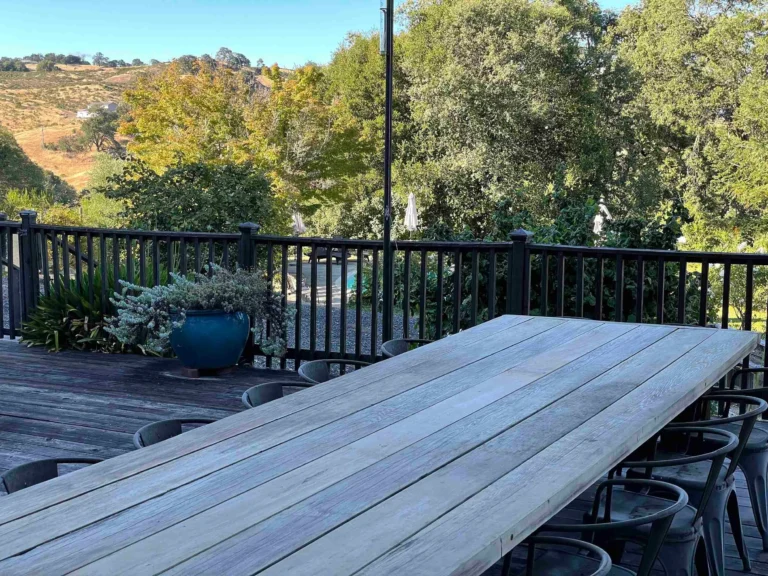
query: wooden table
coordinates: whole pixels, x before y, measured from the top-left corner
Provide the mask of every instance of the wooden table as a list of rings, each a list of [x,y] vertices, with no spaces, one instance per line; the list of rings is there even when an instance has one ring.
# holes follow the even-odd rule
[[[409,353],[193,431],[160,444],[133,452],[0,499],[0,574],[163,574],[376,575],[480,574],[682,410],[753,349],[759,336],[748,332],[611,323],[566,319],[505,316]]]

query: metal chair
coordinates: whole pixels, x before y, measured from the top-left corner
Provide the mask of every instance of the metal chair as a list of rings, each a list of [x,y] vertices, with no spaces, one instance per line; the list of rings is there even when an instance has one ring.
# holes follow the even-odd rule
[[[724,464],[726,457],[738,447],[739,440],[733,433],[709,426],[679,425],[665,428],[655,435],[628,460],[622,463],[621,467],[629,469],[626,475],[635,478],[657,479],[682,487],[689,494],[691,505],[684,508],[675,516],[659,553],[659,559],[668,574],[679,576],[691,576],[695,568],[699,575],[709,574],[712,559],[707,540],[704,536],[704,522],[711,497],[720,480],[724,478]],[[661,506],[659,496],[653,492],[642,494],[624,490],[613,495],[612,516],[618,520],[630,519],[634,511]],[[703,484],[693,483],[694,495],[689,488],[671,479],[681,477],[687,469],[694,471],[697,478],[703,473]],[[626,539],[648,544],[650,536],[646,527],[627,528]],[[700,440],[704,434],[722,437],[724,444],[710,451],[702,450]],[[691,446],[697,438],[695,450],[670,453],[658,450],[673,444],[680,446]]]
[[[604,550],[593,544],[575,539],[549,536],[545,537],[535,536],[529,538],[523,543],[528,545],[526,564],[521,565],[511,559],[511,555],[506,555],[502,575],[507,576],[631,576],[635,574],[622,568],[612,568],[611,558]]]
[[[6,492],[10,494],[17,491],[54,478],[59,477],[58,465],[79,464],[95,464],[103,461],[102,459],[94,458],[55,458],[53,459],[44,459],[23,464],[13,468],[1,476],[2,482]]]
[[[591,513],[585,514],[583,524],[546,523],[539,531],[560,533],[579,532],[583,540],[599,546],[608,552],[614,564],[611,574],[636,574],[636,576],[649,576],[653,568],[664,540],[677,514],[685,508],[688,515],[695,514],[695,509],[687,505],[688,496],[684,489],[672,484],[654,480],[613,478],[599,483],[594,499]],[[625,543],[632,540],[631,534],[633,529],[641,529],[645,533],[643,553],[637,573],[614,565],[621,561]],[[653,499],[647,498],[642,508],[622,509],[620,504],[633,501],[639,493],[646,495],[654,493]],[[628,488],[632,490],[627,499],[620,494]],[[562,566],[570,566],[570,559],[565,557]],[[625,490],[615,490],[618,485]]]
[[[197,424],[201,425],[216,422],[212,419],[192,418],[186,419],[171,419],[154,422],[144,426],[135,433],[133,439],[134,445],[138,448],[146,447],[163,441],[179,435],[183,432],[182,426],[189,424]]]
[[[248,389],[242,394],[242,402],[248,408],[253,408],[280,398],[284,396],[283,387],[289,387],[310,388],[312,384],[299,381],[276,381],[259,384]]]
[[[419,346],[429,344],[433,342],[432,340],[422,339],[394,339],[388,341],[383,344],[381,350],[384,357],[389,358],[405,353],[412,349],[412,346]]]
[[[335,364],[339,365],[343,372],[347,366],[353,366],[356,370],[371,365],[368,362],[347,360],[322,359],[308,362],[301,364],[298,371],[299,376],[305,381],[311,384],[317,384],[329,381],[332,377],[331,366]]]
[[[731,432],[738,435],[739,444],[728,456],[728,460],[719,472],[711,496],[703,509],[703,527],[705,540],[713,573],[718,576],[725,574],[724,535],[725,516],[727,512],[736,545],[745,571],[749,571],[750,561],[744,538],[735,486],[734,475],[756,419],[768,409],[766,402],[758,398],[731,394],[727,391],[717,391],[701,398],[687,411],[695,420],[688,422],[676,422],[669,425],[670,429],[683,426],[715,427],[728,430],[728,426],[736,426]],[[687,490],[694,506],[702,507],[701,500],[707,477],[706,465],[696,464],[667,468],[654,474],[655,478],[662,479],[680,486]],[[693,439],[689,446],[683,447],[687,451],[706,450],[724,445],[725,439],[716,435],[704,434],[701,438]],[[739,413],[732,416],[730,411],[734,405],[739,406]],[[668,450],[665,455],[669,458],[680,454]]]
[[[763,550],[768,550],[768,420],[764,420],[767,413],[763,413],[760,418],[755,421],[751,432],[738,462],[738,466],[744,474],[757,527],[762,539]],[[768,388],[751,388],[749,381],[744,377],[750,374],[761,373],[765,375],[764,386],[768,379],[768,368],[752,368],[738,370],[732,374],[728,389],[722,393],[750,396],[768,401]],[[742,422],[735,422],[722,427],[736,434],[741,434]],[[719,390],[712,394],[720,394]]]

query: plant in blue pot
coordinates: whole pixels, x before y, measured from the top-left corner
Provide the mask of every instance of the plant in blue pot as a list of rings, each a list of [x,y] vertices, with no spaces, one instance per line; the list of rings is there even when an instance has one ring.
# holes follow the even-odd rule
[[[113,300],[118,312],[108,329],[121,343],[138,347],[147,354],[168,355],[172,350],[186,368],[201,370],[215,370],[235,365],[241,356],[248,338],[251,333],[266,355],[284,356],[286,343],[283,337],[293,310],[283,308],[280,297],[262,274],[240,270],[233,272],[213,265],[209,274],[198,274],[191,279],[172,273],[172,282],[163,286],[144,287],[122,282],[122,293],[116,293]],[[270,333],[265,330],[268,322],[271,326]],[[250,318],[254,318],[254,325],[250,326]]]

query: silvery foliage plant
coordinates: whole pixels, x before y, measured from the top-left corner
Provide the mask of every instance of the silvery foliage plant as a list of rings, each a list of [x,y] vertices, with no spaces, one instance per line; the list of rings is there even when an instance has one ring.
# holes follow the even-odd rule
[[[111,299],[119,312],[106,330],[124,344],[138,347],[147,354],[164,355],[170,353],[170,335],[173,330],[181,327],[186,320],[186,312],[190,310],[220,310],[227,313],[242,312],[254,319],[252,330],[265,355],[283,356],[286,351],[285,335],[288,325],[292,322],[295,311],[291,308],[283,308],[280,294],[275,293],[264,275],[239,269],[234,273],[213,264],[210,275],[196,274],[193,280],[171,272],[172,283],[153,287],[140,286],[120,280],[122,290]],[[270,336],[266,332],[267,321],[271,324]]]

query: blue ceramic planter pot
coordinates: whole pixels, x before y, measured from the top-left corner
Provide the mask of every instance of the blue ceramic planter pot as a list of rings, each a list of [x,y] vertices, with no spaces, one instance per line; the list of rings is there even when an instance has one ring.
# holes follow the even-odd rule
[[[206,310],[204,311],[187,311],[186,320],[180,328],[173,329],[170,339],[172,349],[185,367],[200,370],[212,370],[236,365],[244,349],[249,332],[249,317],[242,312],[228,313],[218,310]]]

